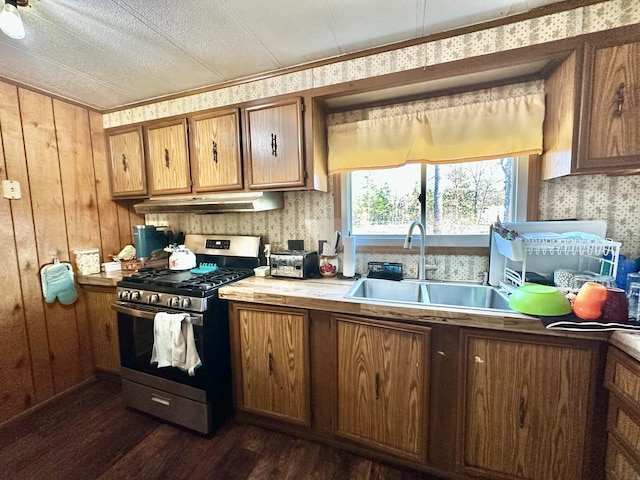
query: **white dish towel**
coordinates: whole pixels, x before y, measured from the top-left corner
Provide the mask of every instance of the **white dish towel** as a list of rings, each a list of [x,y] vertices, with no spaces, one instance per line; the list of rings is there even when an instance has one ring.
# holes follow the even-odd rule
[[[201,361],[198,354],[193,333],[193,326],[188,320],[189,314],[172,314],[164,312],[158,312],[154,318],[154,341],[151,358],[151,363],[157,363],[158,368],[167,367],[176,367],[187,372],[191,376],[195,376],[195,369],[201,365]]]

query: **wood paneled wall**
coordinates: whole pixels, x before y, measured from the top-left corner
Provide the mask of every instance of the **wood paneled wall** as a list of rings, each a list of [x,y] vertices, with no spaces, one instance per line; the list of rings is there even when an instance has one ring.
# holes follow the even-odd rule
[[[51,304],[44,302],[39,270],[56,256],[62,261],[70,261],[75,267],[73,251],[78,248],[99,247],[104,261],[132,241],[132,226],[145,221],[133,211],[132,202],[112,202],[110,196],[104,134],[101,114],[39,93],[0,82],[0,180],[8,179],[20,182],[22,198],[11,200],[0,197],[0,244],[3,250],[0,280],[0,357],[3,363],[0,373],[0,423],[90,378],[94,372],[89,331],[89,319],[81,288],[77,287],[80,298],[72,305],[64,306],[57,301]]]

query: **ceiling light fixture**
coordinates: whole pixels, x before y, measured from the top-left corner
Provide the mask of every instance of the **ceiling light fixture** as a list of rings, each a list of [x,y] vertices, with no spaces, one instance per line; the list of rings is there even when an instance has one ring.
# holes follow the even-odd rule
[[[25,29],[17,8],[18,4],[18,0],[6,0],[3,8],[0,12],[0,29],[8,36],[15,39],[23,39],[25,36]],[[22,6],[26,2],[20,2]]]

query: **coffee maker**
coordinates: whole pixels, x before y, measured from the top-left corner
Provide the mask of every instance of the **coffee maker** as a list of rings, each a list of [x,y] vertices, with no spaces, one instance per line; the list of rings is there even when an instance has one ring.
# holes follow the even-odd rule
[[[156,226],[150,225],[137,225],[133,227],[133,239],[136,250],[136,259],[143,260],[150,258],[153,251],[164,248],[169,243],[164,230],[159,230]],[[165,227],[158,227],[163,229]]]

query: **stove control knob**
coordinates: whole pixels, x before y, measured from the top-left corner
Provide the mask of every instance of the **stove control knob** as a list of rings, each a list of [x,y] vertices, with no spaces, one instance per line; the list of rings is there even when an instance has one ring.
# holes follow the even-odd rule
[[[183,298],[181,302],[181,307],[184,308],[188,308],[191,306],[191,302],[190,298]]]
[[[148,298],[148,303],[150,304],[159,303],[160,299],[160,298],[159,294],[155,293],[153,294],[151,294]]]
[[[134,291],[130,293],[130,299],[133,301],[139,301],[141,297],[141,295],[140,291]]]
[[[168,306],[171,307],[179,307],[180,305],[180,298],[176,296],[177,297],[171,297],[168,301]]]
[[[125,301],[129,300],[130,298],[130,291],[126,290],[123,290],[119,292],[119,299]]]

